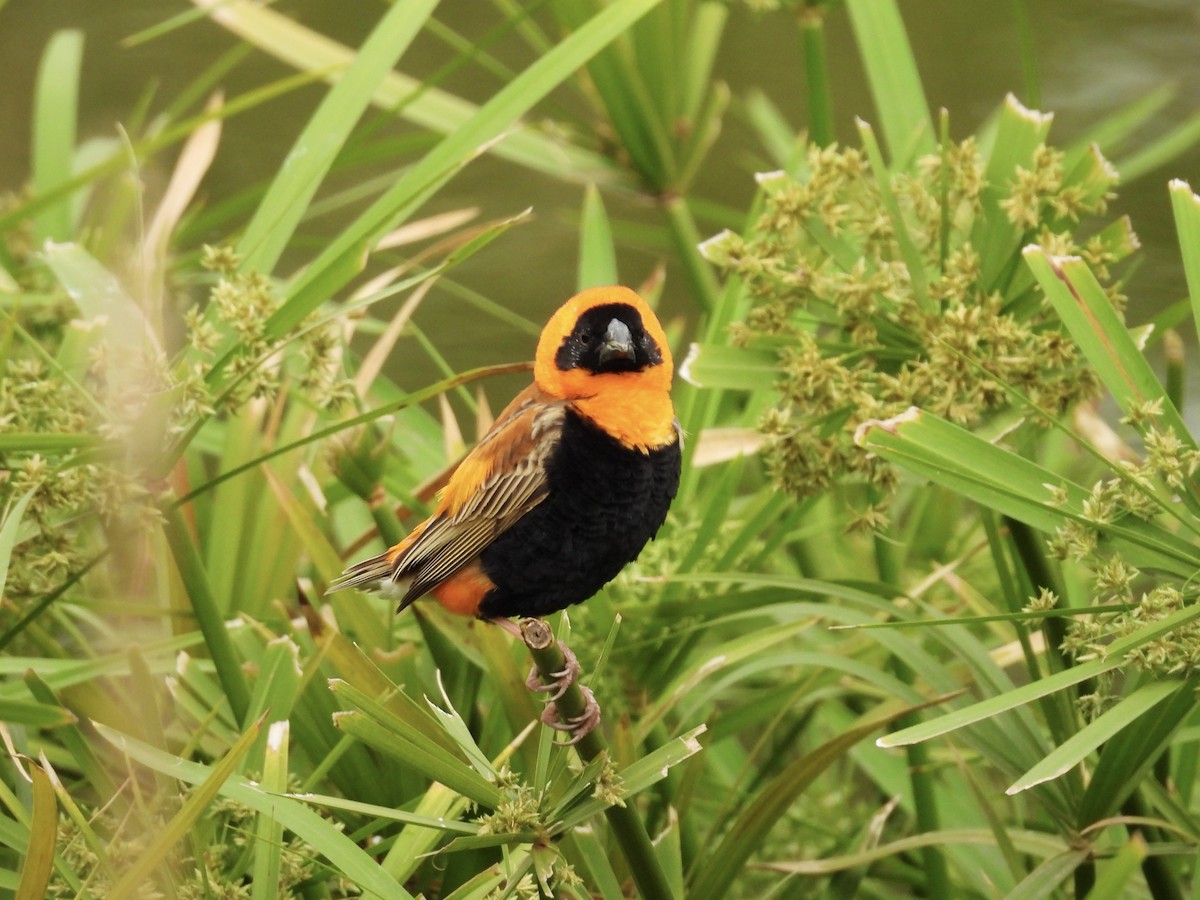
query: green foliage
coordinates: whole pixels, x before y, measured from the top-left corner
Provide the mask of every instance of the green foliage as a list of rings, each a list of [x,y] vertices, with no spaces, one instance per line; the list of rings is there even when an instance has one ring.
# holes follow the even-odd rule
[[[1132,226],[1100,222],[1116,178],[1102,151],[1139,174],[1195,139],[1194,120],[1129,150],[1131,134],[1166,101],[1159,91],[1097,125],[1092,143],[1053,147],[1047,117],[1009,99],[977,136],[951,141],[947,115],[935,127],[894,0],[732,4],[702,0],[494,0],[498,23],[474,44],[434,18],[429,0],[392,2],[358,48],[340,45],[272,6],[197,3],[130,42],[161,40],[206,16],[241,42],[165,104],[149,93],[116,136],[78,144],[82,35],[64,30],[48,42],[36,82],[29,191],[3,200],[0,286],[0,730],[10,763],[0,770],[0,888],[24,897],[658,897],[1067,895],[1194,892],[1200,745],[1195,698],[1200,625],[1194,574],[1200,563],[1200,456],[1175,387],[1163,388],[1122,317]],[[424,327],[452,301],[527,342],[538,324],[453,280],[462,263],[498,257],[527,212],[480,224],[471,209],[420,216],[450,180],[487,154],[518,170],[533,202],[547,178],[580,187],[578,286],[634,279],[629,258],[664,263],[640,287],[655,302],[666,270],[694,300],[682,320],[663,316],[688,380],[675,389],[688,459],[677,503],[659,538],[601,594],[552,623],[577,653],[604,711],[603,730],[576,750],[557,745],[524,685],[530,653],[501,630],[420,603],[399,618],[381,598],[321,592],[348,558],[397,539],[426,512],[448,469],[491,420],[474,380],[528,370],[522,363],[456,372]],[[736,98],[720,78],[727,23],[794,23],[808,78],[808,143],[762,90]],[[322,85],[274,176],[232,198],[200,194],[227,122],[285,94]],[[732,178],[715,142],[728,107],[742,111],[781,171],[760,177],[746,221],[700,193],[706,171]],[[824,25],[844,15],[862,55],[881,135],[860,121],[856,147],[837,146]],[[1200,199],[1180,181],[1170,187],[1193,307],[1200,296]],[[214,90],[254,48],[297,72],[227,97]],[[452,60],[425,78],[404,72],[426,38],[445,40]],[[388,357],[427,360],[437,374],[406,390],[384,364]],[[448,89],[458,68],[500,84],[479,104]],[[1090,400],[1105,389],[1124,418],[1106,425]],[[636,196],[652,227],[609,218]],[[411,130],[380,138],[393,118]]]
[[[917,406],[971,427],[1012,408],[1011,392],[1053,417],[1093,394],[1094,381],[1045,296],[1019,268],[1019,246],[1032,239],[1061,253],[1079,252],[1105,271],[1134,248],[1134,239],[1123,221],[1080,243],[1071,236],[1082,216],[1103,212],[1117,176],[1097,154],[1083,156],[1067,171],[1064,154],[1040,141],[1049,118],[1026,111],[1010,99],[1002,114],[995,148],[986,155],[975,138],[943,145],[911,166],[889,171],[882,163],[869,128],[861,128],[867,150],[811,147],[796,172],[761,175],[762,211],[745,236],[726,232],[704,244],[708,258],[741,281],[754,304],[734,335],[737,344],[756,351],[775,350],[779,399],[762,416],[767,466],[780,488],[798,497],[820,493],[847,476],[871,483],[886,497],[895,486],[895,472],[878,457],[862,454],[851,440],[857,426]],[[1023,129],[1035,129],[1038,139],[1023,156],[1001,160],[1000,148],[1009,149]],[[868,526],[881,513],[878,508],[863,517]],[[705,353],[692,362],[703,367]]]

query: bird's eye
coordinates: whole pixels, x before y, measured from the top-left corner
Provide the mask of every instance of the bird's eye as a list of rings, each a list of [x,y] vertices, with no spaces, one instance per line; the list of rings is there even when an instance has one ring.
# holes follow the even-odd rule
[[[593,339],[593,334],[589,331],[584,331],[579,334],[579,339],[581,343],[585,345],[590,344]]]

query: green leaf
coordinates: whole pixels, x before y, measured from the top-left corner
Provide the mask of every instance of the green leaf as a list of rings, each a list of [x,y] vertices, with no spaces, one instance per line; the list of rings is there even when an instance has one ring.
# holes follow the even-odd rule
[[[887,212],[898,244],[911,280],[914,296],[922,308],[928,313],[934,312],[928,293],[926,266],[920,250],[910,232],[898,199],[892,189],[890,172],[884,162],[882,154],[870,125],[862,120],[856,120],[856,125],[874,175],[883,205]]]
[[[971,243],[979,251],[981,260],[981,283],[989,287],[998,286],[1001,275],[1008,270],[1010,262],[1025,238],[1023,229],[1012,223],[1001,202],[1011,195],[1018,169],[1032,170],[1034,153],[1048,135],[1053,116],[1025,108],[1011,93],[1001,109],[996,136],[985,170],[985,186],[980,198],[981,211],[972,230]]]
[[[0,436],[0,452],[56,454],[75,449],[95,447],[104,443],[103,437],[93,434],[63,433],[9,433]]]
[[[78,30],[63,30],[55,33],[48,43],[39,68],[34,102],[32,168],[34,192],[41,195],[70,180],[75,149],[79,82],[84,42],[83,32]],[[64,240],[74,232],[69,196],[41,209],[34,220],[38,245],[47,240]]]
[[[1061,886],[1090,855],[1089,850],[1070,850],[1051,857],[1040,864],[1005,895],[1005,900],[1040,900],[1054,896]]]
[[[254,829],[252,880],[252,900],[273,900],[278,896],[283,847],[283,826],[273,812],[259,812]],[[264,791],[282,794],[287,788],[290,725],[286,720],[276,720],[269,725],[266,742],[261,785]]]
[[[411,895],[370,856],[331,823],[299,802],[261,790],[239,775],[221,779],[218,793],[262,813],[273,815],[284,827],[311,845],[334,866],[371,896],[391,900],[412,900]],[[103,737],[131,758],[157,772],[193,785],[207,783],[218,773],[215,768],[179,758],[97,722],[93,725]],[[253,735],[253,729],[242,738]],[[231,751],[222,764],[230,759]]]
[[[606,213],[599,189],[590,184],[585,192],[580,235],[580,250],[577,289],[581,291],[593,287],[619,284],[619,278],[611,225]]]
[[[821,773],[842,759],[851,748],[868,736],[911,710],[904,709],[885,713],[865,720],[806,754],[797,758],[771,779],[742,806],[740,813],[720,843],[692,873],[689,900],[715,900],[724,896],[737,880],[750,857],[759,850],[765,837],[795,801]]]
[[[1194,193],[1188,183],[1181,180],[1172,180],[1169,186],[1169,190],[1194,321],[1194,325],[1200,332],[1200,197]]]
[[[398,0],[390,6],[366,40],[359,46],[350,63],[306,124],[255,212],[237,248],[242,257],[242,269],[266,273],[272,271],[300,222],[319,186],[362,114],[370,103],[378,85],[392,69],[430,16],[438,0]]]
[[[0,525],[0,595],[3,595],[14,546],[17,544],[18,529],[26,508],[39,487],[35,486],[30,489],[9,506]]]
[[[992,847],[996,836],[989,830],[964,828],[927,832],[914,835],[854,853],[821,859],[792,862],[786,861],[764,863],[761,867],[769,870],[809,876],[820,876],[855,868],[923,848],[964,844]],[[1012,829],[1010,833],[1014,846],[1022,852],[1037,856],[1048,856],[1063,852],[1063,843],[1061,839],[1033,831]]]
[[[323,77],[330,80],[351,65],[357,51],[332,40],[271,9],[249,0],[223,0],[219,4],[206,0],[193,0],[217,22],[250,44],[305,72],[305,77]],[[503,141],[488,149],[499,157],[529,169],[565,179],[592,182],[619,183],[625,180],[619,168],[600,154],[545,135],[514,120]],[[407,121],[438,134],[452,135],[476,121],[481,108],[413,77],[390,71],[375,90],[372,100],[379,109],[392,110]]]
[[[128,295],[115,275],[100,263],[77,243],[50,243],[44,247],[42,252],[47,263],[73,302],[78,306],[83,318],[104,321],[104,332],[112,347],[130,349],[141,342],[157,343],[140,308]],[[121,354],[113,354],[118,362]]]
[[[1140,832],[1134,832],[1112,861],[1102,867],[1101,874],[1093,888],[1087,893],[1087,900],[1120,900],[1129,896],[1130,884],[1138,874],[1140,867],[1148,852],[1147,844]]]
[[[29,760],[28,778],[31,782],[32,804],[32,815],[29,830],[29,841],[21,869],[20,882],[16,891],[16,900],[39,900],[45,896],[53,868],[57,835],[58,813],[54,789],[49,776],[38,763]]]
[[[330,687],[340,699],[356,707],[356,711],[342,712],[335,715],[335,726],[400,761],[434,781],[438,781],[473,801],[494,809],[503,796],[499,788],[457,757],[446,753],[444,749],[421,734],[406,728],[400,719],[344,682],[334,679]]]
[[[847,0],[846,6],[867,74],[876,111],[891,158],[892,166],[901,167],[910,160],[935,151],[936,137],[920,76],[897,3],[893,0]]]
[[[1166,680],[1143,685],[1099,717],[1077,732],[1007,788],[1006,793],[1012,795],[1063,775],[1116,735],[1128,728],[1147,711],[1178,690],[1182,682],[1175,680]]]
[[[1137,719],[1135,723],[1120,731],[1105,745],[1077,811],[1077,827],[1083,828],[1117,813],[1126,799],[1143,782],[1162,753],[1169,746],[1174,735],[1194,713],[1197,707],[1196,692],[1200,679],[1193,677],[1178,686],[1165,702]]]
[[[693,343],[679,370],[680,377],[691,384],[704,388],[738,390],[763,390],[773,388],[782,374],[783,369],[776,354],[770,351],[707,343]]]
[[[1162,403],[1161,423],[1174,431],[1178,438],[1193,447],[1196,445],[1182,419],[1101,286],[1085,262],[1077,257],[1052,256],[1036,245],[1023,250],[1023,255],[1050,301],[1091,365],[1125,415],[1153,401]]]
[[[707,728],[701,725],[670,741],[632,763],[618,773],[623,797],[630,798],[667,777],[667,771],[703,750],[698,738]],[[564,834],[609,807],[609,803],[601,798],[589,797],[556,817],[555,833]]]
[[[35,701],[11,699],[0,699],[0,721],[16,724],[48,728],[52,728],[74,724],[77,720],[74,714],[61,706],[47,704]]]
[[[330,796],[306,793],[286,795],[293,799],[320,806],[347,811],[359,815],[444,831],[472,835],[477,834],[479,830],[478,825],[445,818],[419,815],[388,807]]]
[[[268,324],[274,334],[284,317],[297,322],[342,286],[361,268],[361,256],[373,240],[398,224],[475,155],[486,151],[529,110],[661,0],[618,0],[604,7],[584,25],[566,37],[514,79],[414,165],[360,217],[348,226],[306,269],[290,289],[286,304]]]
[[[402,830],[381,864],[383,870],[398,880],[408,880],[416,870],[423,855],[433,850],[443,838],[442,832],[417,823]],[[441,784],[434,784],[423,794],[414,811],[415,815],[431,818],[457,819],[467,811],[469,804],[465,798]]]
[[[286,635],[269,640],[259,666],[247,714],[248,718],[255,719],[264,715],[267,722],[273,723],[287,720],[300,692],[302,674],[299,661],[299,647]]]
[[[197,789],[188,796],[177,813],[158,831],[116,882],[108,889],[108,896],[115,900],[136,895],[155,868],[166,860],[173,847],[185,837],[204,811],[220,792],[223,785],[233,775],[256,740],[261,724],[257,722],[250,725],[226,754],[197,785]],[[117,734],[94,723],[106,737]]]
[[[1200,551],[1194,545],[1157,524],[1129,515],[1113,522],[1101,523],[1083,517],[1084,502],[1091,494],[1080,485],[922,410],[914,409],[886,421],[868,421],[859,428],[855,441],[861,446],[898,465],[953,490],[970,499],[1050,534],[1070,521],[1082,522],[1100,532],[1135,565],[1162,568],[1188,578],[1200,565]],[[1065,496],[1064,503],[1055,502],[1052,489],[1059,489]]]
[[[1160,637],[1200,617],[1200,604],[1179,610],[1114,641],[1108,648],[1104,659],[1089,661],[947,714],[932,721],[913,726],[885,736],[876,742],[880,747],[895,747],[931,739],[1010,710],[1120,667],[1126,653]]]

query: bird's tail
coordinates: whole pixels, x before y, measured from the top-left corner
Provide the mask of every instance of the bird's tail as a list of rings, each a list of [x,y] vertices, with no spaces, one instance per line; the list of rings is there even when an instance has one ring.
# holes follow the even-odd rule
[[[349,588],[356,588],[370,592],[376,592],[388,600],[398,601],[397,612],[401,611],[425,593],[427,589],[412,590],[412,573],[400,572],[395,561],[395,547],[379,555],[356,563],[348,568],[326,588],[325,595]]]
[[[327,587],[326,595],[348,588],[362,588],[368,590],[382,590],[395,583],[395,571],[390,550],[376,556],[363,560],[349,567]]]

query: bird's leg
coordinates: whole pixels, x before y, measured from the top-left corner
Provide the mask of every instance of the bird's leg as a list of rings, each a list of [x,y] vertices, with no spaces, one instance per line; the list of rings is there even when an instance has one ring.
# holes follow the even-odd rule
[[[552,692],[541,717],[542,722],[552,728],[569,733],[571,737],[564,745],[575,745],[594,730],[601,720],[600,708],[591,690],[577,683],[581,668],[573,652],[563,642],[554,640],[550,627],[540,620],[531,618],[523,621],[520,627],[523,639],[534,658],[535,664],[526,681],[526,686],[532,691]],[[549,672],[550,678],[544,677],[543,672]]]
[[[581,672],[581,667],[573,651],[559,640],[557,645],[563,656],[563,665],[561,669],[550,673],[553,680],[545,681],[538,666],[532,667],[525,682],[527,689],[533,692],[553,692],[545,699],[551,704],[560,699],[570,686],[576,682]]]
[[[519,640],[524,640],[524,636],[520,627],[510,619],[503,617],[494,617],[488,621],[506,631]]]
[[[584,711],[577,715],[560,718],[557,701],[552,698],[548,701],[540,718],[542,722],[550,728],[568,733],[571,739],[562,742],[562,746],[571,746],[578,743],[599,725],[601,718],[601,711],[593,693],[587,686],[578,685],[584,699]]]

